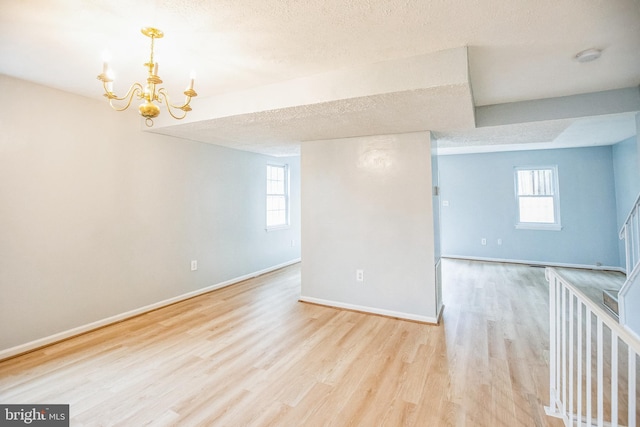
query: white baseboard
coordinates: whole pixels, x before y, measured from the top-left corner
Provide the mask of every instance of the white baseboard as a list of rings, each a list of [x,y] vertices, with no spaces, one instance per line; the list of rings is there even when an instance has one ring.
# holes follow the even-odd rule
[[[541,266],[560,267],[584,269],[599,270],[613,271],[625,273],[625,269],[617,266],[602,266],[577,264],[550,262],[525,260],[492,258],[458,255],[442,255],[442,258],[457,259],[478,261],[491,262],[510,263],[532,265]]]
[[[374,314],[388,317],[414,321],[423,323],[434,324],[434,325],[438,323],[438,318],[436,317],[423,316],[409,313],[399,312],[377,308],[346,303],[304,296],[300,296],[299,301],[330,307],[343,309],[365,313]]]
[[[6,349],[0,351],[0,361],[67,339],[90,331],[137,316],[172,304],[204,294],[249,279],[298,263],[302,259],[298,258],[265,269],[254,272],[222,282],[184,294],[119,314],[84,325],[49,336],[23,344]]]

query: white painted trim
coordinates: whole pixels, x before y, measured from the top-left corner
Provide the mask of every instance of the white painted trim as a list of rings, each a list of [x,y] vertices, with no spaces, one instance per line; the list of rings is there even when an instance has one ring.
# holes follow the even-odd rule
[[[565,373],[574,373],[574,361],[581,362],[582,352],[580,345],[577,354],[574,353],[574,321],[575,315],[574,306],[583,307],[588,319],[585,334],[586,343],[597,349],[597,374],[591,384],[592,390],[597,388],[599,405],[593,417],[589,414],[592,421],[598,421],[599,426],[612,426],[607,422],[603,423],[602,392],[604,386],[602,372],[604,368],[603,356],[604,328],[608,329],[612,336],[617,336],[617,340],[622,341],[629,348],[629,358],[634,360],[640,352],[640,342],[635,334],[629,333],[628,328],[622,325],[563,276],[561,272],[553,268],[546,268],[545,277],[549,283],[550,347],[549,355],[550,377],[550,410],[561,415],[566,426],[573,426],[576,420],[582,420],[581,425],[585,420],[583,413],[584,407],[577,413],[571,412],[575,409],[571,405],[574,397],[573,393],[576,388],[576,383],[583,380]],[[636,380],[637,373],[631,370],[627,373],[616,364],[612,368],[611,386],[617,385],[617,379],[630,376],[629,381],[632,385]],[[590,335],[593,314],[597,320],[597,336]],[[615,362],[620,357],[616,345],[610,354]],[[631,402],[635,396],[630,396],[623,392],[621,399],[626,399]],[[587,356],[587,364],[584,368],[588,371],[593,360]],[[617,405],[618,395],[613,395],[611,405]],[[630,406],[630,413],[634,408]]]
[[[506,259],[482,257],[455,255],[442,255],[442,258],[457,259],[478,261],[523,264],[541,266],[576,268],[583,269],[600,270],[613,271],[625,273],[625,269],[623,267],[613,266],[605,266],[587,265],[579,264],[563,263],[540,261],[521,260],[513,259]]]
[[[515,229],[527,230],[558,231],[562,231],[562,226],[559,224],[529,223],[519,223],[515,224]]]
[[[442,319],[442,317],[445,306],[442,302],[438,307],[437,312],[436,319],[436,323],[439,324]]]
[[[515,225],[515,229],[547,231],[562,231],[561,218],[559,180],[558,169],[558,165],[523,165],[514,167],[514,187],[515,203],[518,221]],[[530,195],[519,195],[519,182],[518,171],[538,171],[541,170],[552,170],[552,180],[554,192],[551,196],[553,200],[554,216],[554,223],[524,222],[520,221],[521,216],[520,207],[520,197],[533,197]],[[545,195],[547,198],[549,195]]]
[[[548,406],[544,406],[545,411],[546,415],[564,420],[565,425],[569,425],[569,421],[568,417],[562,415],[562,412]],[[592,424],[587,424],[587,419],[585,416],[582,416],[580,425],[584,425],[588,427],[598,427],[597,420],[592,420]],[[602,425],[604,427],[612,427],[612,424],[610,422],[604,421]],[[575,412],[573,415],[574,423],[577,423],[576,416]]]
[[[423,316],[409,313],[399,312],[377,308],[346,303],[316,298],[312,297],[300,296],[299,301],[330,307],[344,309],[371,314],[381,315],[383,316],[432,324],[436,325],[438,322],[438,318],[436,317]]]
[[[564,418],[561,412],[554,408],[552,408],[548,406],[544,406],[545,411],[546,415],[557,418],[564,419]]]
[[[0,351],[0,361],[73,337],[96,329],[128,319],[154,310],[188,299],[256,277],[300,262],[301,258],[297,258],[286,262],[222,282],[174,297],[119,314],[71,329],[23,344],[6,349]]]
[[[628,325],[624,324],[623,325],[624,329],[632,336],[640,342],[640,335],[638,335],[635,331],[628,327]]]

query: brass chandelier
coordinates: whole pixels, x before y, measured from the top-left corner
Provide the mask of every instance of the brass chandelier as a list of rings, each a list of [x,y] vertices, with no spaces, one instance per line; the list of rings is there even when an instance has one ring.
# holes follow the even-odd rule
[[[160,108],[153,102],[156,101],[160,104],[164,104],[167,110],[172,117],[176,119],[183,119],[188,112],[192,110],[189,105],[192,97],[198,96],[193,88],[195,76],[192,73],[189,87],[183,92],[186,97],[184,104],[180,106],[171,104],[168,94],[164,88],[157,88],[157,86],[163,82],[158,75],[158,63],[154,61],[154,39],[161,38],[165,35],[161,30],[151,27],[143,27],[140,32],[151,39],[150,59],[147,63],[143,64],[148,70],[148,76],[146,80],[146,86],[136,82],[131,85],[125,96],[121,97],[116,96],[113,91],[113,75],[109,67],[108,62],[103,62],[103,72],[97,76],[98,80],[102,81],[105,92],[104,96],[108,99],[111,107],[117,111],[122,111],[127,109],[131,104],[134,97],[145,101],[138,107],[140,115],[146,119],[145,124],[149,127],[153,126],[153,118],[157,117],[160,113]],[[125,101],[124,106],[114,105],[114,101]],[[176,111],[181,109],[181,113]]]

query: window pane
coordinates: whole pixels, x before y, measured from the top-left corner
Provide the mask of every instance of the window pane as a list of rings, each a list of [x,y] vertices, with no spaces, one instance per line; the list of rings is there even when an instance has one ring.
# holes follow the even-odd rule
[[[272,180],[276,179],[277,170],[275,167],[271,166],[267,166],[267,179]]]
[[[267,166],[267,194],[285,194],[285,167]]]
[[[276,194],[284,194],[284,181],[277,181],[273,183],[273,193]]]
[[[520,222],[547,223],[555,223],[554,205],[554,201],[553,197],[519,197],[519,202]]]
[[[267,196],[267,226],[273,226],[286,225],[286,200],[285,196],[269,195],[271,196]]]
[[[267,210],[270,211],[284,210],[285,208],[285,197],[283,196],[268,196],[267,199]]]
[[[286,166],[275,166],[267,165],[267,191],[266,210],[267,226],[272,227],[283,226],[287,225],[287,214],[288,210],[287,205],[287,183]]]
[[[532,188],[531,171],[527,170],[517,170],[517,195],[532,195]]]
[[[538,170],[518,170],[517,173],[518,195],[554,195],[553,172],[551,169],[540,169]]]
[[[285,223],[285,212],[283,211],[277,211],[275,212],[274,213],[274,225],[284,225]]]

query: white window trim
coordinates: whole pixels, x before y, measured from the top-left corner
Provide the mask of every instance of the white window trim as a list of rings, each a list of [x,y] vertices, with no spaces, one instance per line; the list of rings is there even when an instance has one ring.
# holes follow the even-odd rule
[[[514,179],[514,191],[517,221],[515,225],[515,229],[530,230],[562,231],[560,212],[560,203],[559,182],[557,165],[536,165],[534,166],[522,166],[514,167],[514,171],[513,175]],[[541,170],[543,169],[551,169],[553,172],[553,178],[554,194],[553,198],[554,202],[554,213],[555,223],[550,223],[520,222],[518,186],[517,171],[522,170]]]
[[[290,222],[290,173],[288,164],[281,164],[269,163],[265,166],[272,167],[284,168],[284,172],[285,206],[285,224],[281,224],[272,226],[266,225],[267,217],[266,202],[270,194],[265,194],[265,231],[275,231],[288,229],[291,227]]]
[[[284,230],[288,229],[292,226],[288,225],[280,225],[276,226],[271,226],[265,227],[265,231],[269,232],[273,231]]]
[[[558,231],[562,229],[562,226],[559,224],[526,222],[524,223],[519,222],[515,224],[515,228],[518,229],[541,230],[545,230]]]

